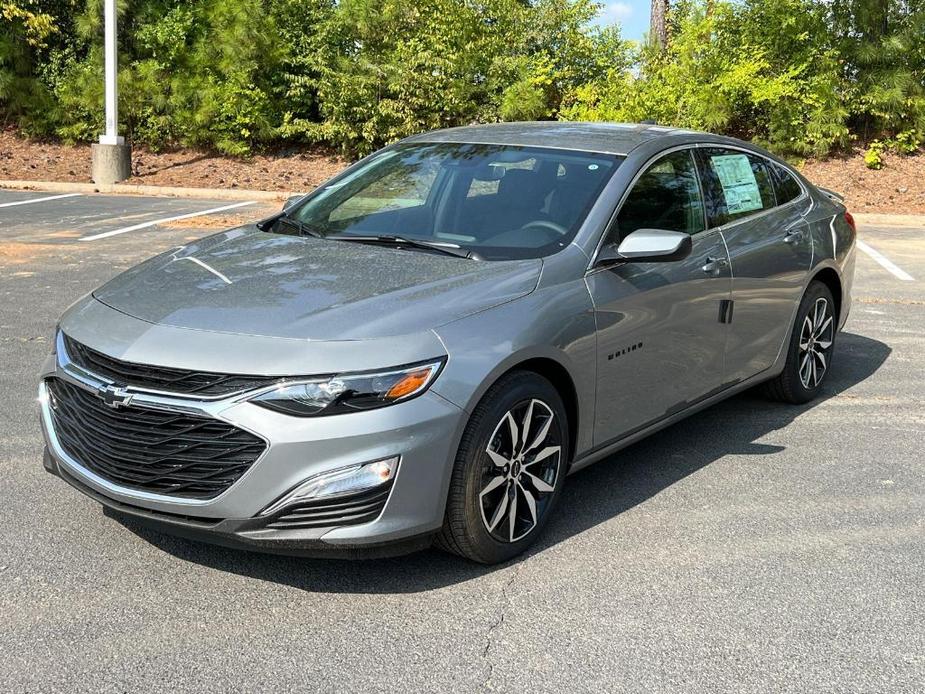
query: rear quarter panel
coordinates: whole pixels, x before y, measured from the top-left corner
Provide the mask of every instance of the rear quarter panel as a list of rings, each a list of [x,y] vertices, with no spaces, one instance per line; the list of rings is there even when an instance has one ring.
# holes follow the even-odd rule
[[[822,268],[831,268],[838,274],[842,289],[842,299],[839,320],[839,328],[843,327],[849,315],[855,270],[856,246],[856,234],[845,218],[846,209],[844,205],[830,198],[817,190],[813,190],[814,203],[806,216],[813,244],[813,266],[809,276],[814,277]]]

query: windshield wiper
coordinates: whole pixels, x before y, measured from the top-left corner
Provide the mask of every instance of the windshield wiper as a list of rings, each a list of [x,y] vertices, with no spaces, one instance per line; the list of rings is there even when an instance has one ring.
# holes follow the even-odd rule
[[[409,238],[395,235],[358,235],[341,234],[325,237],[331,239],[372,244],[379,244],[397,247],[406,247],[434,251],[454,257],[477,260],[483,259],[477,253],[467,250],[456,244],[445,242],[440,242]]]
[[[295,218],[283,215],[277,219],[277,223],[282,223],[293,228],[298,232],[300,236],[310,236],[316,238],[325,238],[324,234],[312,228],[305,223]]]

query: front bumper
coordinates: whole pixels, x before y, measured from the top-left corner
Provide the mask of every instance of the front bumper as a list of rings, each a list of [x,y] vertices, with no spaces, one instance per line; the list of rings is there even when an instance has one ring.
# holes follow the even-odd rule
[[[204,402],[156,395],[157,404],[191,408],[200,414],[228,422],[267,441],[267,449],[235,483],[213,499],[189,499],[165,496],[121,486],[96,474],[67,454],[57,439],[45,385],[46,378],[55,377],[86,388],[84,376],[63,365],[52,354],[45,366],[40,391],[41,419],[47,450],[44,467],[114,512],[169,533],[241,548],[284,553],[343,555],[397,553],[422,546],[442,524],[447,490],[456,448],[465,420],[463,411],[432,391],[407,402],[376,410],[316,418],[298,418],[271,411],[235,397]],[[375,520],[357,525],[287,529],[267,528],[261,511],[310,477],[348,466],[399,455],[401,461],[383,510]]]
[[[430,547],[432,533],[424,533],[383,542],[365,542],[333,544],[324,540],[323,536],[327,531],[313,531],[283,532],[263,529],[261,519],[216,520],[165,514],[118,502],[111,498],[98,493],[75,478],[52,455],[46,446],[43,463],[46,471],[62,479],[75,488],[102,505],[106,515],[126,524],[133,524],[183,538],[240,550],[321,558],[360,559],[378,558],[398,556]]]

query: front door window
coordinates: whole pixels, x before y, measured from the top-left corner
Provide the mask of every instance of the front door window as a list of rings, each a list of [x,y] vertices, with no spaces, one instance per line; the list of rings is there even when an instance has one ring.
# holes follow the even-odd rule
[[[624,202],[618,215],[616,228],[613,233],[619,236],[609,240],[617,242],[632,232],[642,228],[661,229],[694,234],[704,230],[704,210],[695,166],[689,149],[668,154],[649,167],[638,179]]]

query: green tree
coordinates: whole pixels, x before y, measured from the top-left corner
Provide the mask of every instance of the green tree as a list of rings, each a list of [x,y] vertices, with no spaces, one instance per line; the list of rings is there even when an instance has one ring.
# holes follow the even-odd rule
[[[752,138],[786,154],[823,154],[857,141],[879,143],[871,151],[872,161],[884,150],[912,151],[925,139],[925,0],[676,0],[666,4],[666,41],[636,46],[623,40],[617,27],[598,29],[592,21],[602,6],[593,0],[118,0],[120,31],[120,111],[124,135],[153,147],[197,145],[239,155],[284,142],[321,142],[357,154],[422,130],[478,122],[556,118],[635,121],[647,119]],[[94,140],[103,126],[102,0],[0,0],[0,115],[30,134],[56,134],[68,140]]]
[[[130,139],[157,147],[176,144],[211,146],[229,154],[247,154],[254,146],[272,139],[281,113],[280,103],[269,96],[282,59],[275,22],[265,4],[241,0],[127,0],[119,4],[120,52],[120,114],[125,133]],[[62,73],[53,85],[62,113],[57,133],[68,139],[90,139],[102,126],[103,99],[102,82],[102,20],[100,0],[88,0],[77,22],[77,47],[63,59]]]
[[[303,134],[310,138],[340,144],[345,150],[366,152],[386,142],[428,129],[499,119],[549,118],[556,116],[566,96],[585,81],[602,78],[611,65],[625,61],[625,45],[614,30],[601,31],[588,26],[599,6],[587,0],[539,0],[535,4],[516,0],[486,0],[477,3],[452,0],[428,0],[411,4],[403,0],[342,0],[320,30],[318,62],[320,75],[317,86],[322,121],[305,124]]]
[[[0,5],[0,112],[7,121],[15,121],[27,133],[39,135],[49,132],[54,106],[52,96],[37,77],[37,68],[52,39],[58,31],[55,18],[51,11],[55,10],[57,3],[34,0],[1,0]]]
[[[676,6],[671,40],[666,51],[652,44],[641,48],[636,71],[612,71],[604,81],[587,85],[577,91],[573,106],[564,113],[567,118],[633,121],[654,119],[663,124],[722,132],[763,142],[782,152],[821,154],[846,141],[848,131],[838,89],[839,77],[837,56],[826,43],[823,11],[809,0],[747,0],[742,3],[714,2],[709,5],[692,2]]]
[[[925,130],[925,3],[920,0],[833,0],[829,6],[828,19],[832,29],[832,39],[843,57],[845,92],[844,97],[851,110],[850,123],[862,140],[914,131],[921,135]]]
[[[540,0],[533,7],[523,26],[516,31],[520,40],[512,57],[517,80],[504,89],[499,116],[505,120],[530,120],[557,117],[563,107],[568,107],[572,95],[581,86],[606,79],[609,72],[629,69],[631,62],[631,44],[621,39],[618,27],[597,28],[591,23],[602,7],[594,2],[567,0]]]

